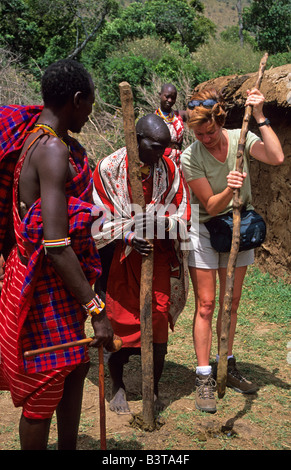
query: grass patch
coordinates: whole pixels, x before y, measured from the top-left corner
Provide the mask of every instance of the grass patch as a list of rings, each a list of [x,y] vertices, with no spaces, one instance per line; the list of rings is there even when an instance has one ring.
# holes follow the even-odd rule
[[[194,352],[192,337],[192,324],[195,305],[192,286],[190,290],[187,304],[175,327],[174,332],[169,334],[168,352],[164,370],[160,383],[160,394],[167,406],[161,417],[166,423],[157,431],[150,433],[133,429],[124,417],[110,414],[107,407],[107,450],[190,450],[291,450],[290,421],[290,385],[291,343],[289,323],[290,317],[290,286],[282,280],[263,273],[257,267],[250,267],[246,276],[239,310],[237,330],[235,337],[234,351],[239,369],[248,379],[256,382],[260,388],[257,394],[246,396],[227,388],[223,399],[217,399],[217,414],[211,415],[195,410],[195,376],[196,358]],[[86,382],[78,443],[78,450],[100,450],[98,411],[98,357],[97,350],[91,350],[90,355],[92,364]],[[0,394],[0,403],[2,420],[0,430],[0,450],[19,449],[18,428],[18,417],[13,407],[9,408],[7,398],[8,391]],[[125,379],[130,405],[135,410],[141,410],[141,362],[139,357],[133,357],[125,367]],[[56,450],[56,420],[54,415],[52,425],[49,446],[50,450]],[[108,367],[105,366],[105,382],[106,400],[110,400],[111,388]],[[214,317],[213,324],[213,341],[210,361],[214,361],[217,348]],[[92,334],[92,328],[89,321],[87,335]]]
[[[248,270],[245,280],[241,300],[241,310],[243,307],[244,313],[255,314],[260,320],[284,324],[290,322],[291,314],[291,286],[285,283],[283,279],[274,278],[268,273],[262,273],[256,266],[251,266]]]

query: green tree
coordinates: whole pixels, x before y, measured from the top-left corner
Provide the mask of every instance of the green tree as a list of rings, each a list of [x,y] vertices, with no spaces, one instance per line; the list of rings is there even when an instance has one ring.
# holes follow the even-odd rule
[[[130,5],[126,9],[122,10],[120,16],[116,17],[113,21],[107,23],[102,32],[97,37],[95,41],[89,46],[84,55],[84,60],[89,60],[92,64],[93,67],[108,56],[112,52],[120,49],[122,43],[126,40],[132,40],[138,38],[142,38],[146,36],[150,36],[155,34],[155,26],[153,22],[145,16],[144,5],[135,3]]]
[[[119,83],[122,81],[128,81],[132,87],[134,98],[137,99],[137,94],[136,89],[137,85],[146,86],[150,86],[150,76],[149,72],[152,68],[152,62],[144,57],[137,55],[129,55],[124,58],[114,57],[104,61],[99,69],[100,73],[98,79],[98,87],[101,97],[107,102],[114,105],[120,105],[119,88]]]
[[[95,38],[96,34],[103,28],[107,17],[117,11],[118,7],[116,0],[13,0],[1,0],[0,9],[0,22],[1,26],[0,39],[1,45],[20,55],[20,60],[26,65],[36,61],[41,68],[49,63],[62,57],[78,57],[89,41]]]
[[[238,42],[239,38],[239,27],[238,25],[236,26],[231,26],[227,28],[223,31],[221,32],[220,36],[222,40],[235,44]],[[255,39],[254,38],[248,31],[244,30],[242,31],[243,43],[245,44],[249,44],[255,49],[257,48],[257,44]]]
[[[156,33],[168,42],[179,39],[181,43],[187,45],[190,52],[196,50],[199,44],[203,43],[215,30],[214,24],[208,19],[202,15],[203,7],[202,3],[198,1],[192,1],[190,5],[187,0],[147,0],[144,5],[147,17],[150,18],[155,25]]]
[[[8,48],[15,53],[21,54],[22,58],[27,58],[29,51],[38,46],[37,43],[36,32],[38,27],[28,4],[25,0],[2,0],[0,4],[0,22],[1,26],[0,33],[0,37],[1,45]]]
[[[154,76],[158,76],[163,82],[172,82],[178,85],[182,77],[186,77],[192,88],[200,82],[204,81],[210,78],[210,74],[204,72],[201,66],[197,66],[191,58],[188,50],[179,43],[166,44],[161,38],[150,36],[140,39],[136,39],[132,41],[124,41],[121,49],[110,54],[100,63],[95,76],[95,80],[101,97],[108,103],[120,106],[119,90],[118,85],[121,81],[126,80],[131,84],[134,97],[136,103],[141,102],[141,98],[138,92],[138,88],[142,87],[150,91],[151,90]]]
[[[291,7],[290,0],[254,0],[250,7],[245,9],[243,13],[243,20],[244,28],[253,33],[254,33],[259,49],[264,50],[271,54],[275,54],[279,52],[286,52],[290,49],[291,37]]]
[[[115,50],[120,49],[121,44],[126,40],[131,39],[132,40],[149,36],[159,37],[168,43],[175,41],[179,41],[182,45],[186,45],[189,51],[193,51],[202,43],[215,31],[215,27],[212,22],[202,15],[203,7],[202,3],[197,0],[191,2],[191,6],[186,0],[147,0],[143,3],[132,2],[127,8],[124,8],[115,20],[107,23],[102,33],[96,39],[94,43],[86,53],[87,59],[94,64],[104,59]]]

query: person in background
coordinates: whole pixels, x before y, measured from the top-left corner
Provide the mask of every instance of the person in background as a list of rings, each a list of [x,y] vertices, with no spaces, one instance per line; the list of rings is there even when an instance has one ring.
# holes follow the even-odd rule
[[[221,314],[225,290],[226,270],[229,253],[219,253],[212,248],[210,241],[210,235],[204,223],[214,217],[232,210],[233,191],[239,187],[243,205],[248,210],[252,208],[252,203],[249,160],[250,156],[269,165],[280,165],[285,158],[279,141],[263,111],[264,97],[258,89],[249,90],[245,105],[253,106],[253,114],[261,133],[261,139],[249,131],[247,134],[244,155],[244,168],[242,173],[235,170],[240,129],[228,130],[224,128],[226,115],[224,99],[216,89],[209,88],[193,94],[188,104],[188,126],[194,133],[196,140],[183,153],[181,158],[183,171],[191,192],[191,203],[199,205],[199,236],[194,236],[190,229],[190,236],[193,245],[189,257],[189,269],[194,289],[196,304],[193,325],[193,339],[197,359],[196,378],[196,407],[201,410],[214,413],[216,409],[215,391],[216,385],[210,364],[210,357],[212,337],[212,319],[215,306],[216,284],[216,275],[218,274],[220,287],[219,300],[219,310],[217,324],[217,334],[219,340],[221,325]],[[254,250],[239,252],[235,272],[229,339],[227,385],[242,393],[254,393],[258,387],[242,376],[238,370],[233,352],[233,344],[240,298],[244,279],[248,265],[254,262]]]
[[[187,112],[183,110],[174,110],[172,109],[176,102],[177,96],[177,88],[172,84],[164,84],[159,94],[160,98],[160,107],[154,112],[164,120],[170,132],[171,138],[170,145],[166,149],[164,155],[165,156],[171,159],[175,162],[179,169],[181,168],[181,164],[180,159],[182,151],[183,138],[184,132],[184,123],[187,119]]]

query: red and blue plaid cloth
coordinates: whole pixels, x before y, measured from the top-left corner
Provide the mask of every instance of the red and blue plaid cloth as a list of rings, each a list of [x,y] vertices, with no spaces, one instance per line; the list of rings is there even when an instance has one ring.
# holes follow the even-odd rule
[[[19,152],[27,136],[26,132],[32,129],[40,114],[43,106],[28,106],[24,107],[15,105],[6,106],[0,107],[0,192],[0,253],[2,250],[8,224],[7,222],[9,214],[12,208],[12,203],[11,192],[13,184],[14,173],[14,169],[18,160]]]
[[[86,317],[84,310],[77,300],[67,289],[53,267],[49,259],[45,256],[42,243],[43,237],[43,228],[41,212],[41,199],[37,200],[29,210],[24,219],[20,221],[17,208],[18,179],[23,161],[22,158],[15,167],[13,201],[14,229],[18,248],[21,254],[28,258],[28,262],[23,279],[21,295],[15,306],[18,318],[18,348],[19,368],[23,367],[23,352],[29,350],[77,340],[84,337],[84,324]],[[72,246],[80,262],[82,269],[92,286],[101,273],[101,263],[94,241],[91,235],[91,226],[94,220],[91,211],[93,206],[92,197],[92,176],[85,151],[75,139],[71,138],[70,144],[71,156],[80,171],[74,179],[67,183],[66,188],[69,222],[69,232],[72,242]],[[78,364],[86,358],[86,348],[78,347],[51,353],[46,353],[24,361],[24,367],[27,373],[42,372],[53,369]],[[20,142],[25,139],[18,133],[18,141],[11,145],[2,143],[11,155],[11,149],[17,150],[17,155],[12,158],[17,160],[21,146]],[[17,119],[13,121],[5,120],[12,123],[20,121],[23,113],[18,113]],[[6,131],[6,135],[10,135],[13,140],[15,133]],[[21,126],[24,132],[31,127],[30,123],[27,127]],[[3,159],[8,156],[4,152]]]

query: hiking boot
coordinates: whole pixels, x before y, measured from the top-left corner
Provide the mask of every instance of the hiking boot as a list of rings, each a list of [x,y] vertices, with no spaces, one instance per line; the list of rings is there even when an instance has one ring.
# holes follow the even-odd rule
[[[216,383],[213,378],[212,374],[206,375],[202,375],[196,374],[196,399],[195,404],[197,409],[207,412],[212,413],[216,413],[216,402],[215,398],[214,393],[216,389]]]
[[[226,385],[232,388],[238,392],[246,394],[250,394],[255,393],[258,389],[259,387],[255,384],[249,381],[241,375],[236,366],[236,362],[234,357],[228,359],[227,376],[227,381]]]

